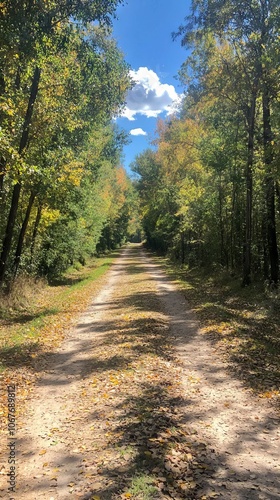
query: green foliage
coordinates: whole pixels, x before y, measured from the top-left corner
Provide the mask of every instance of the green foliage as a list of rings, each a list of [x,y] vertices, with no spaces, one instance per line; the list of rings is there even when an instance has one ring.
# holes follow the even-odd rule
[[[121,111],[130,82],[129,69],[111,36],[109,25],[118,1],[114,0],[75,2],[27,2],[2,0],[0,16],[0,187],[0,233],[3,247],[1,259],[1,280],[4,272],[8,282],[19,269],[51,276],[59,275],[75,260],[82,262],[94,253],[106,227],[110,229],[110,248],[122,242],[125,238],[129,215],[125,197],[127,181],[123,172],[123,181],[119,182],[121,151],[127,137],[110,121]]]
[[[138,186],[141,202],[143,221],[148,243],[158,249],[160,245],[175,258],[190,265],[223,266],[243,276],[243,285],[249,284],[254,273],[277,284],[279,261],[278,254],[280,222],[279,215],[279,149],[277,145],[279,137],[279,64],[280,44],[279,40],[280,12],[279,3],[274,0],[263,2],[244,1],[241,9],[238,0],[218,1],[193,0],[191,13],[186,24],[181,26],[177,35],[181,37],[182,44],[192,50],[181,69],[180,78],[186,89],[181,114],[158,124],[157,151],[141,155],[136,161],[135,171],[140,175]]]

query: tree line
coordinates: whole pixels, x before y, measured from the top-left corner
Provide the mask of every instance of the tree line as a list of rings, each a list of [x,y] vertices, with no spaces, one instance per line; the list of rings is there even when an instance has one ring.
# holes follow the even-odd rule
[[[85,1],[69,0],[2,0],[0,4],[0,240],[0,284],[10,284],[18,272],[24,271],[36,275],[57,276],[75,261],[84,262],[88,256],[121,243],[126,234],[134,195],[132,185],[121,166],[121,151],[127,137],[113,123],[112,119],[117,116],[125,102],[125,95],[130,86],[129,68],[111,35],[110,25],[119,0]]]
[[[222,266],[241,274],[243,286],[249,285],[254,277],[263,279],[276,286],[279,280],[279,262],[280,196],[279,173],[280,156],[279,141],[280,109],[280,3],[276,0],[193,0],[190,14],[174,35],[190,52],[178,74],[185,90],[180,114],[158,122],[157,137],[154,147],[137,156],[132,167],[138,178],[136,182],[140,194],[143,224],[149,245],[191,265]]]

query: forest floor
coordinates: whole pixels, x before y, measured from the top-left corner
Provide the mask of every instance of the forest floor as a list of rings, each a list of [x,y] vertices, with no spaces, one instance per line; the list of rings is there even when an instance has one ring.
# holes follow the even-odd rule
[[[124,249],[111,266],[110,270],[88,285],[86,293],[76,282],[70,299],[70,289],[58,287],[43,299],[41,312],[20,318],[5,317],[1,330],[25,339],[11,347],[8,337],[0,355],[2,365],[1,388],[2,435],[0,474],[0,498],[20,500],[47,500],[188,499],[280,499],[279,356],[278,306],[276,298],[259,299],[257,305],[248,290],[238,293],[224,281],[218,290],[213,279],[198,280],[197,275],[180,270],[180,281],[167,273],[162,260],[151,256],[138,245],[131,245]],[[14,437],[8,431],[7,388],[16,385],[16,429]],[[11,471],[14,446],[16,450],[16,489],[10,492],[7,474]],[[108,261],[98,266],[107,270]],[[40,328],[40,338],[33,337]]]

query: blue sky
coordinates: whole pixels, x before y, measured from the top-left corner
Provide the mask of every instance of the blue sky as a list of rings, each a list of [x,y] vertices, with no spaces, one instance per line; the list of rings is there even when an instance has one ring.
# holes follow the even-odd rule
[[[132,76],[136,84],[127,97],[127,105],[124,116],[117,119],[117,124],[130,134],[131,143],[124,148],[124,165],[129,173],[129,164],[134,160],[135,156],[150,146],[150,142],[154,137],[157,118],[164,118],[173,107],[173,102],[180,98],[183,89],[176,77],[181,65],[187,57],[187,52],[180,44],[180,40],[172,41],[172,32],[176,31],[190,10],[190,0],[128,0],[124,6],[119,6],[117,13],[118,19],[114,21],[113,35],[132,70]]]

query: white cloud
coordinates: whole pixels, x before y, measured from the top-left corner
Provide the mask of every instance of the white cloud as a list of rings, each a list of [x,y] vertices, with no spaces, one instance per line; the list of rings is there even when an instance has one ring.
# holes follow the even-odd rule
[[[137,71],[131,70],[130,74],[135,84],[133,88],[128,92],[126,102],[126,107],[122,115],[132,121],[135,120],[135,114],[141,114],[147,117],[156,117],[163,112],[167,112],[167,114],[174,112],[174,102],[179,102],[181,96],[178,95],[173,85],[166,84],[162,84],[158,76],[154,71],[144,67],[140,67]]]
[[[135,128],[137,129],[132,129],[130,132],[131,135],[138,136],[140,135],[147,136],[147,133],[141,128]]]

